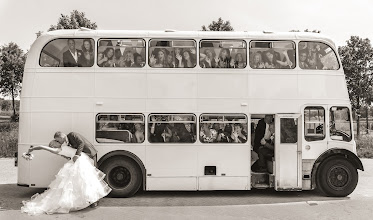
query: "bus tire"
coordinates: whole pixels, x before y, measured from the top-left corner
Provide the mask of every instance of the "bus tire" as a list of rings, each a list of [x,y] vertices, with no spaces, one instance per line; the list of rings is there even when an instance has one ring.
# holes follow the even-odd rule
[[[332,157],[327,159],[321,163],[317,173],[317,186],[322,193],[328,196],[337,197],[344,197],[352,193],[356,187],[358,182],[358,173],[356,169],[351,162],[342,157]]]
[[[136,162],[131,159],[127,157],[119,156],[115,156],[108,159],[100,166],[100,170],[106,174],[105,178],[105,182],[110,186],[112,190],[109,195],[113,197],[130,197],[134,195],[139,189],[141,185],[142,181],[142,173],[140,168]]]

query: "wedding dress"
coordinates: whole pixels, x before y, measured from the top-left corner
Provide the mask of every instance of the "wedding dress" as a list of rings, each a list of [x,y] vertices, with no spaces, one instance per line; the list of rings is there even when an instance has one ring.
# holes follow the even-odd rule
[[[86,154],[82,152],[80,157],[74,163],[72,159],[65,164],[59,171],[56,177],[42,194],[37,193],[31,197],[31,200],[22,202],[24,206],[21,209],[21,211],[30,215],[36,215],[44,213],[48,214],[59,213],[69,213],[69,212],[83,209],[109,194],[111,189],[104,180],[105,174],[96,168],[93,164],[93,160],[89,158]],[[67,146],[62,146],[62,150],[59,154],[72,158],[77,150]]]

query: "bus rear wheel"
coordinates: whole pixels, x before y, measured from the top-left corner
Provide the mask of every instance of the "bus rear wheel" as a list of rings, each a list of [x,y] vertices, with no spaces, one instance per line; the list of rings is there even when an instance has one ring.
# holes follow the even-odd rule
[[[321,164],[318,170],[317,179],[317,184],[320,191],[328,196],[339,197],[344,197],[352,193],[356,187],[358,182],[358,173],[356,168],[347,160],[341,157],[332,157],[321,163]]]
[[[131,159],[126,157],[118,156],[111,158],[106,161],[100,166],[100,170],[106,174],[105,180],[112,189],[110,196],[115,197],[130,197],[134,195],[139,189],[141,185],[142,181],[142,173],[140,168],[136,162]]]

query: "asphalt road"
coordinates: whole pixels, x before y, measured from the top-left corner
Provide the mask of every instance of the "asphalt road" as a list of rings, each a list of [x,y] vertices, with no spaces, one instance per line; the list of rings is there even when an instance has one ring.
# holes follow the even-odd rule
[[[0,159],[0,219],[79,219],[83,218],[92,219],[215,219],[330,219],[372,219],[373,215],[373,159],[363,159],[365,171],[359,173],[359,183],[356,189],[350,196],[343,198],[337,198],[323,197],[315,191],[293,192],[277,192],[271,189],[265,190],[239,191],[182,192],[141,192],[130,198],[103,198],[97,208],[89,208],[68,214],[45,215],[33,217],[21,213],[22,200],[28,200],[33,194],[43,192],[43,190],[24,187],[19,187],[15,184],[16,180],[16,169],[12,160],[6,159]]]

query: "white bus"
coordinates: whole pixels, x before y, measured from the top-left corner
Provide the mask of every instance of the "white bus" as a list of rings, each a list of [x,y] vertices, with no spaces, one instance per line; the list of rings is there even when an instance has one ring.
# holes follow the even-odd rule
[[[74,131],[86,137],[98,150],[98,167],[107,174],[105,179],[112,189],[111,196],[128,197],[133,195],[141,188],[145,190],[181,190],[186,191],[209,190],[249,190],[253,188],[273,188],[278,191],[294,191],[318,189],[330,196],[345,196],[354,191],[358,181],[358,169],[363,170],[363,166],[356,154],[350,103],[343,70],[335,45],[330,39],[320,34],[310,33],[226,32],[132,31],[108,31],[80,29],[51,31],[39,37],[29,51],[25,67],[21,97],[18,157],[32,145],[47,145],[57,130],[66,133]],[[37,151],[33,160],[18,159],[18,185],[32,187],[46,187],[66,160],[47,152]],[[264,154],[260,151],[265,143],[270,143],[272,148]],[[255,156],[259,152],[261,164],[266,165],[258,170]]]

